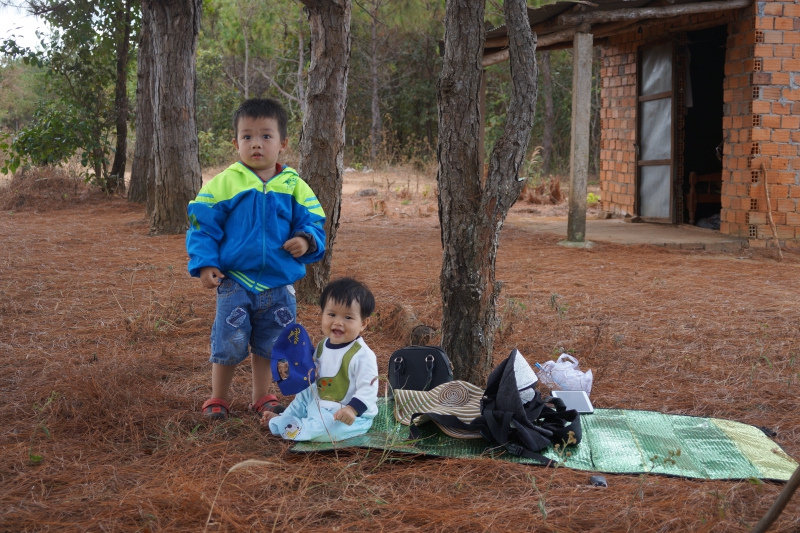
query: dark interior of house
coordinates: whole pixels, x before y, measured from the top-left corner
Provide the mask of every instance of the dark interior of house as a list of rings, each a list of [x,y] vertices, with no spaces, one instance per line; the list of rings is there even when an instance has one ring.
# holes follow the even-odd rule
[[[691,80],[692,106],[686,108],[684,133],[684,194],[687,199],[684,203],[684,222],[695,224],[720,212],[721,175],[722,163],[715,152],[723,139],[723,90],[727,29],[725,25],[687,33],[690,57],[689,70]],[[690,173],[695,173],[694,203],[690,201],[691,184]]]

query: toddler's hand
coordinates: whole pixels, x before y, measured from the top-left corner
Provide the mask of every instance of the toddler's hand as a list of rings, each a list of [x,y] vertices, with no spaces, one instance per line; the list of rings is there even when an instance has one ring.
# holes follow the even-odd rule
[[[260,423],[262,427],[269,428],[269,421],[273,418],[279,416],[278,414],[272,411],[265,411],[262,415],[260,421]]]
[[[215,267],[202,267],[200,273],[200,279],[204,287],[210,289],[217,288],[221,284],[222,280],[225,276],[220,270]]]
[[[300,236],[297,236],[286,241],[283,246],[283,249],[290,253],[294,258],[298,258],[304,255],[308,250],[310,245],[308,240],[304,237]]]
[[[357,416],[355,409],[350,406],[346,406],[338,410],[334,415],[334,420],[338,420],[348,425],[352,425],[354,422]]]

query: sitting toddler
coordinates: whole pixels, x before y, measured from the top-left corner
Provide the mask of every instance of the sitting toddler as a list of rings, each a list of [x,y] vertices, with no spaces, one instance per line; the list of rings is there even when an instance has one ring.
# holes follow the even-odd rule
[[[351,278],[341,278],[328,284],[321,294],[320,303],[322,310],[321,328],[326,337],[317,347],[314,357],[316,381],[297,395],[285,411],[279,414],[269,411],[265,411],[260,422],[274,434],[290,440],[301,441],[338,441],[366,433],[370,428],[377,413],[378,373],[376,357],[361,336],[375,307],[374,297],[365,285]]]

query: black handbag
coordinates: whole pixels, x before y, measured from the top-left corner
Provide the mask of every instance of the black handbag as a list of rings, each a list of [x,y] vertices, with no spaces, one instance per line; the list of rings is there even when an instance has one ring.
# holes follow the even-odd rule
[[[389,360],[388,378],[391,389],[401,389],[426,391],[442,384],[453,380],[452,364],[443,350],[437,346],[409,346],[396,351],[391,356]]]

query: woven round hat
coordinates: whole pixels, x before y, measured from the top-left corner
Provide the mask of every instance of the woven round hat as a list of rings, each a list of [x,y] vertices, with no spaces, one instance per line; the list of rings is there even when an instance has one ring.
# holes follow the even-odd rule
[[[455,416],[464,423],[469,423],[481,415],[480,405],[484,390],[466,381],[450,381],[434,388],[429,391],[420,391],[401,389],[397,389],[393,391],[395,399],[395,418],[404,425],[409,425],[412,415],[418,413],[432,413]],[[482,438],[480,433],[460,430],[439,425],[440,429],[446,434],[452,437],[470,439]],[[415,419],[415,426],[431,420],[430,417],[424,415]]]

